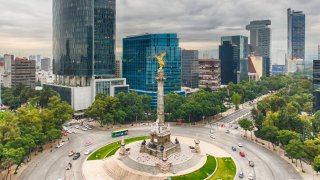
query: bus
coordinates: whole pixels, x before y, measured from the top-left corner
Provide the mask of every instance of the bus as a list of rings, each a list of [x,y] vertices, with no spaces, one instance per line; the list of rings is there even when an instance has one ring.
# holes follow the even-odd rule
[[[111,135],[112,135],[112,139],[113,138],[121,136],[128,135],[128,129],[123,129],[121,130],[113,131]]]

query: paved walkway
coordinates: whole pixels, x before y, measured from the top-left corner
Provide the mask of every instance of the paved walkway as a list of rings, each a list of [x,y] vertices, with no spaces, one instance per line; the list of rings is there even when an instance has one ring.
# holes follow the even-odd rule
[[[200,168],[205,164],[206,160],[205,154],[209,154],[218,157],[231,157],[231,155],[226,152],[218,147],[212,144],[205,142],[201,141],[200,144],[201,153],[200,158],[196,158],[193,162],[192,158],[190,162],[185,162],[189,165],[184,168],[176,168],[174,174],[170,173],[166,174],[161,173],[156,175],[148,173],[150,171],[143,171],[145,170],[138,171],[131,168],[125,165],[126,161],[124,162],[119,160],[118,152],[115,156],[103,160],[87,161],[84,162],[82,171],[86,180],[101,179],[137,179],[141,180],[148,179],[164,179],[164,177],[181,175],[189,173],[195,171]],[[194,146],[194,139],[189,138],[185,137],[177,137],[181,144],[185,144],[189,146]],[[171,138],[175,140],[176,136],[173,136]],[[112,178],[108,175],[111,174]]]

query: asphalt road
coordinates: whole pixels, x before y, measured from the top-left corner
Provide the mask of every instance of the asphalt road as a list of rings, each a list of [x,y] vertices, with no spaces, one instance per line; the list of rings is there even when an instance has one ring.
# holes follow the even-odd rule
[[[234,159],[237,166],[237,171],[243,171],[247,180],[248,173],[253,173],[257,180],[297,180],[302,178],[295,170],[292,166],[275,154],[266,149],[247,140],[240,136],[240,129],[237,130],[230,128],[230,134],[225,133],[225,128],[215,126],[213,127],[215,139],[210,138],[210,128],[202,127],[171,127],[172,134],[194,138],[198,134],[199,139],[202,141],[210,142],[226,151],[233,156]],[[84,132],[84,131],[79,130],[79,134],[70,134],[70,141],[60,148],[42,156],[38,161],[31,164],[22,174],[20,179],[27,180],[56,180],[61,179],[80,180],[82,179],[81,166],[86,157],[84,153],[87,149],[92,148],[97,149],[97,148],[116,140],[120,140],[120,138],[111,138],[111,132],[94,130]],[[147,135],[150,129],[149,127],[137,127],[129,130],[131,136],[136,136]],[[247,113],[247,110],[242,110],[230,115],[222,120],[222,122],[230,122],[235,118]],[[81,157],[77,160],[72,160],[72,158],[67,156],[71,150],[77,151],[81,153]],[[66,171],[65,168],[70,161],[73,165],[72,170]],[[85,147],[84,144],[86,141],[90,141],[94,143],[89,147]],[[255,165],[253,168],[249,167],[248,162],[250,160],[254,161]],[[242,157],[238,154],[240,150],[246,152],[246,157]],[[237,152],[232,151],[231,146],[237,146]],[[240,142],[245,146],[241,148],[236,145]]]

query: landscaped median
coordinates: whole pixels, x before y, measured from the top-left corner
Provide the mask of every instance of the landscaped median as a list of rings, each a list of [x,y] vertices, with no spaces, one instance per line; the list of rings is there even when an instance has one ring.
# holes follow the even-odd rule
[[[192,180],[199,179],[205,179],[211,175],[215,171],[217,164],[216,158],[212,156],[208,155],[207,158],[207,160],[204,166],[203,166],[198,170],[188,174],[179,176],[172,177],[173,180],[183,180],[188,179]]]
[[[107,157],[114,155],[116,151],[120,148],[120,141],[118,140],[103,147],[97,150],[89,156],[87,160],[101,160],[106,158]],[[151,138],[148,136],[143,136],[141,137],[137,137],[126,139],[125,138],[125,143],[127,144],[138,141]]]
[[[232,158],[228,157],[229,158],[216,158],[218,163],[218,167],[215,173],[208,179],[213,180],[221,179],[226,180],[233,180],[236,174],[236,166]]]

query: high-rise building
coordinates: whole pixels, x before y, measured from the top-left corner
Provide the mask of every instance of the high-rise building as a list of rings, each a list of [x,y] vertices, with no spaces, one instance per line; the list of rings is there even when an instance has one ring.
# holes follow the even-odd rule
[[[238,46],[230,43],[230,41],[223,41],[222,45],[219,46],[219,58],[221,61],[221,84],[226,85],[232,82],[236,84],[240,81],[240,59],[239,50]]]
[[[199,58],[199,54],[198,50],[182,50],[182,60],[181,58],[182,64],[182,85],[186,87],[194,88],[198,88],[199,86],[199,64],[198,60]]]
[[[41,70],[43,71],[47,71],[47,72],[51,71],[51,66],[52,68],[51,63],[51,59],[49,58],[45,58],[41,59]]]
[[[314,102],[313,111],[315,112],[319,110],[320,110],[320,60],[314,60],[313,63],[313,88]]]
[[[57,77],[57,83],[73,86],[89,86],[92,77],[103,78],[113,78],[115,75],[115,22],[116,4],[115,0],[80,0],[53,0],[53,45],[54,73]]]
[[[240,81],[247,81],[249,80],[248,73],[248,58],[241,58],[240,61]]]
[[[246,26],[246,29],[250,31],[250,38],[251,52],[255,54],[263,57],[263,76],[265,76],[269,77],[271,74],[271,30],[272,29],[267,26],[271,25],[271,21],[269,20],[259,20],[255,21],[251,21],[249,25]]]
[[[262,56],[258,56],[251,54],[248,58],[248,73],[249,81],[257,81],[262,77],[263,73],[263,60]]]
[[[122,60],[116,60],[116,68],[115,75],[117,78],[121,78],[122,76]]]
[[[221,84],[220,73],[220,60],[218,59],[199,59],[199,87],[202,88],[209,88],[212,90],[210,91],[215,91],[219,88]]]
[[[223,44],[223,41],[228,41],[232,44],[234,44],[238,46],[239,50],[240,58],[247,58],[249,54],[250,48],[248,42],[248,37],[240,35],[236,35],[238,36],[225,36],[221,37],[221,44]]]
[[[116,0],[53,0],[53,72],[55,75],[55,84],[50,84],[44,85],[52,88],[58,92],[61,98],[71,104],[75,111],[82,111],[88,108],[95,99],[96,94],[102,93],[109,96],[113,96],[120,92],[127,92],[129,88],[126,84],[126,80],[122,78],[115,78],[115,56]]]
[[[303,61],[303,67],[305,63],[305,14],[301,11],[295,11],[288,8],[287,11],[287,51],[288,58],[293,60],[296,59],[302,59]]]
[[[34,88],[36,84],[36,61],[34,60],[29,60],[26,58],[15,58],[11,65],[11,70],[12,75],[11,84],[12,87],[24,86],[28,86],[29,87]]]
[[[11,62],[14,61],[14,55],[5,54],[4,57],[4,61],[5,65],[4,70],[5,68],[5,73],[10,73],[11,71]]]
[[[320,45],[318,45],[318,59],[320,59]]]
[[[285,75],[287,71],[287,69],[286,65],[272,65],[272,75]]]
[[[171,92],[184,93],[181,89],[181,55],[179,45],[179,40],[176,34],[143,34],[145,35],[131,36],[127,37],[123,39],[123,77],[127,79],[127,82],[130,86],[130,90],[138,93],[139,94],[146,94],[152,96],[152,102],[151,106],[156,108],[157,104],[157,82],[155,78],[157,71],[159,67],[158,62],[154,58],[154,56],[164,52],[165,50],[166,54],[164,59],[165,63],[164,71],[167,77],[164,86],[164,93],[167,94]]]

